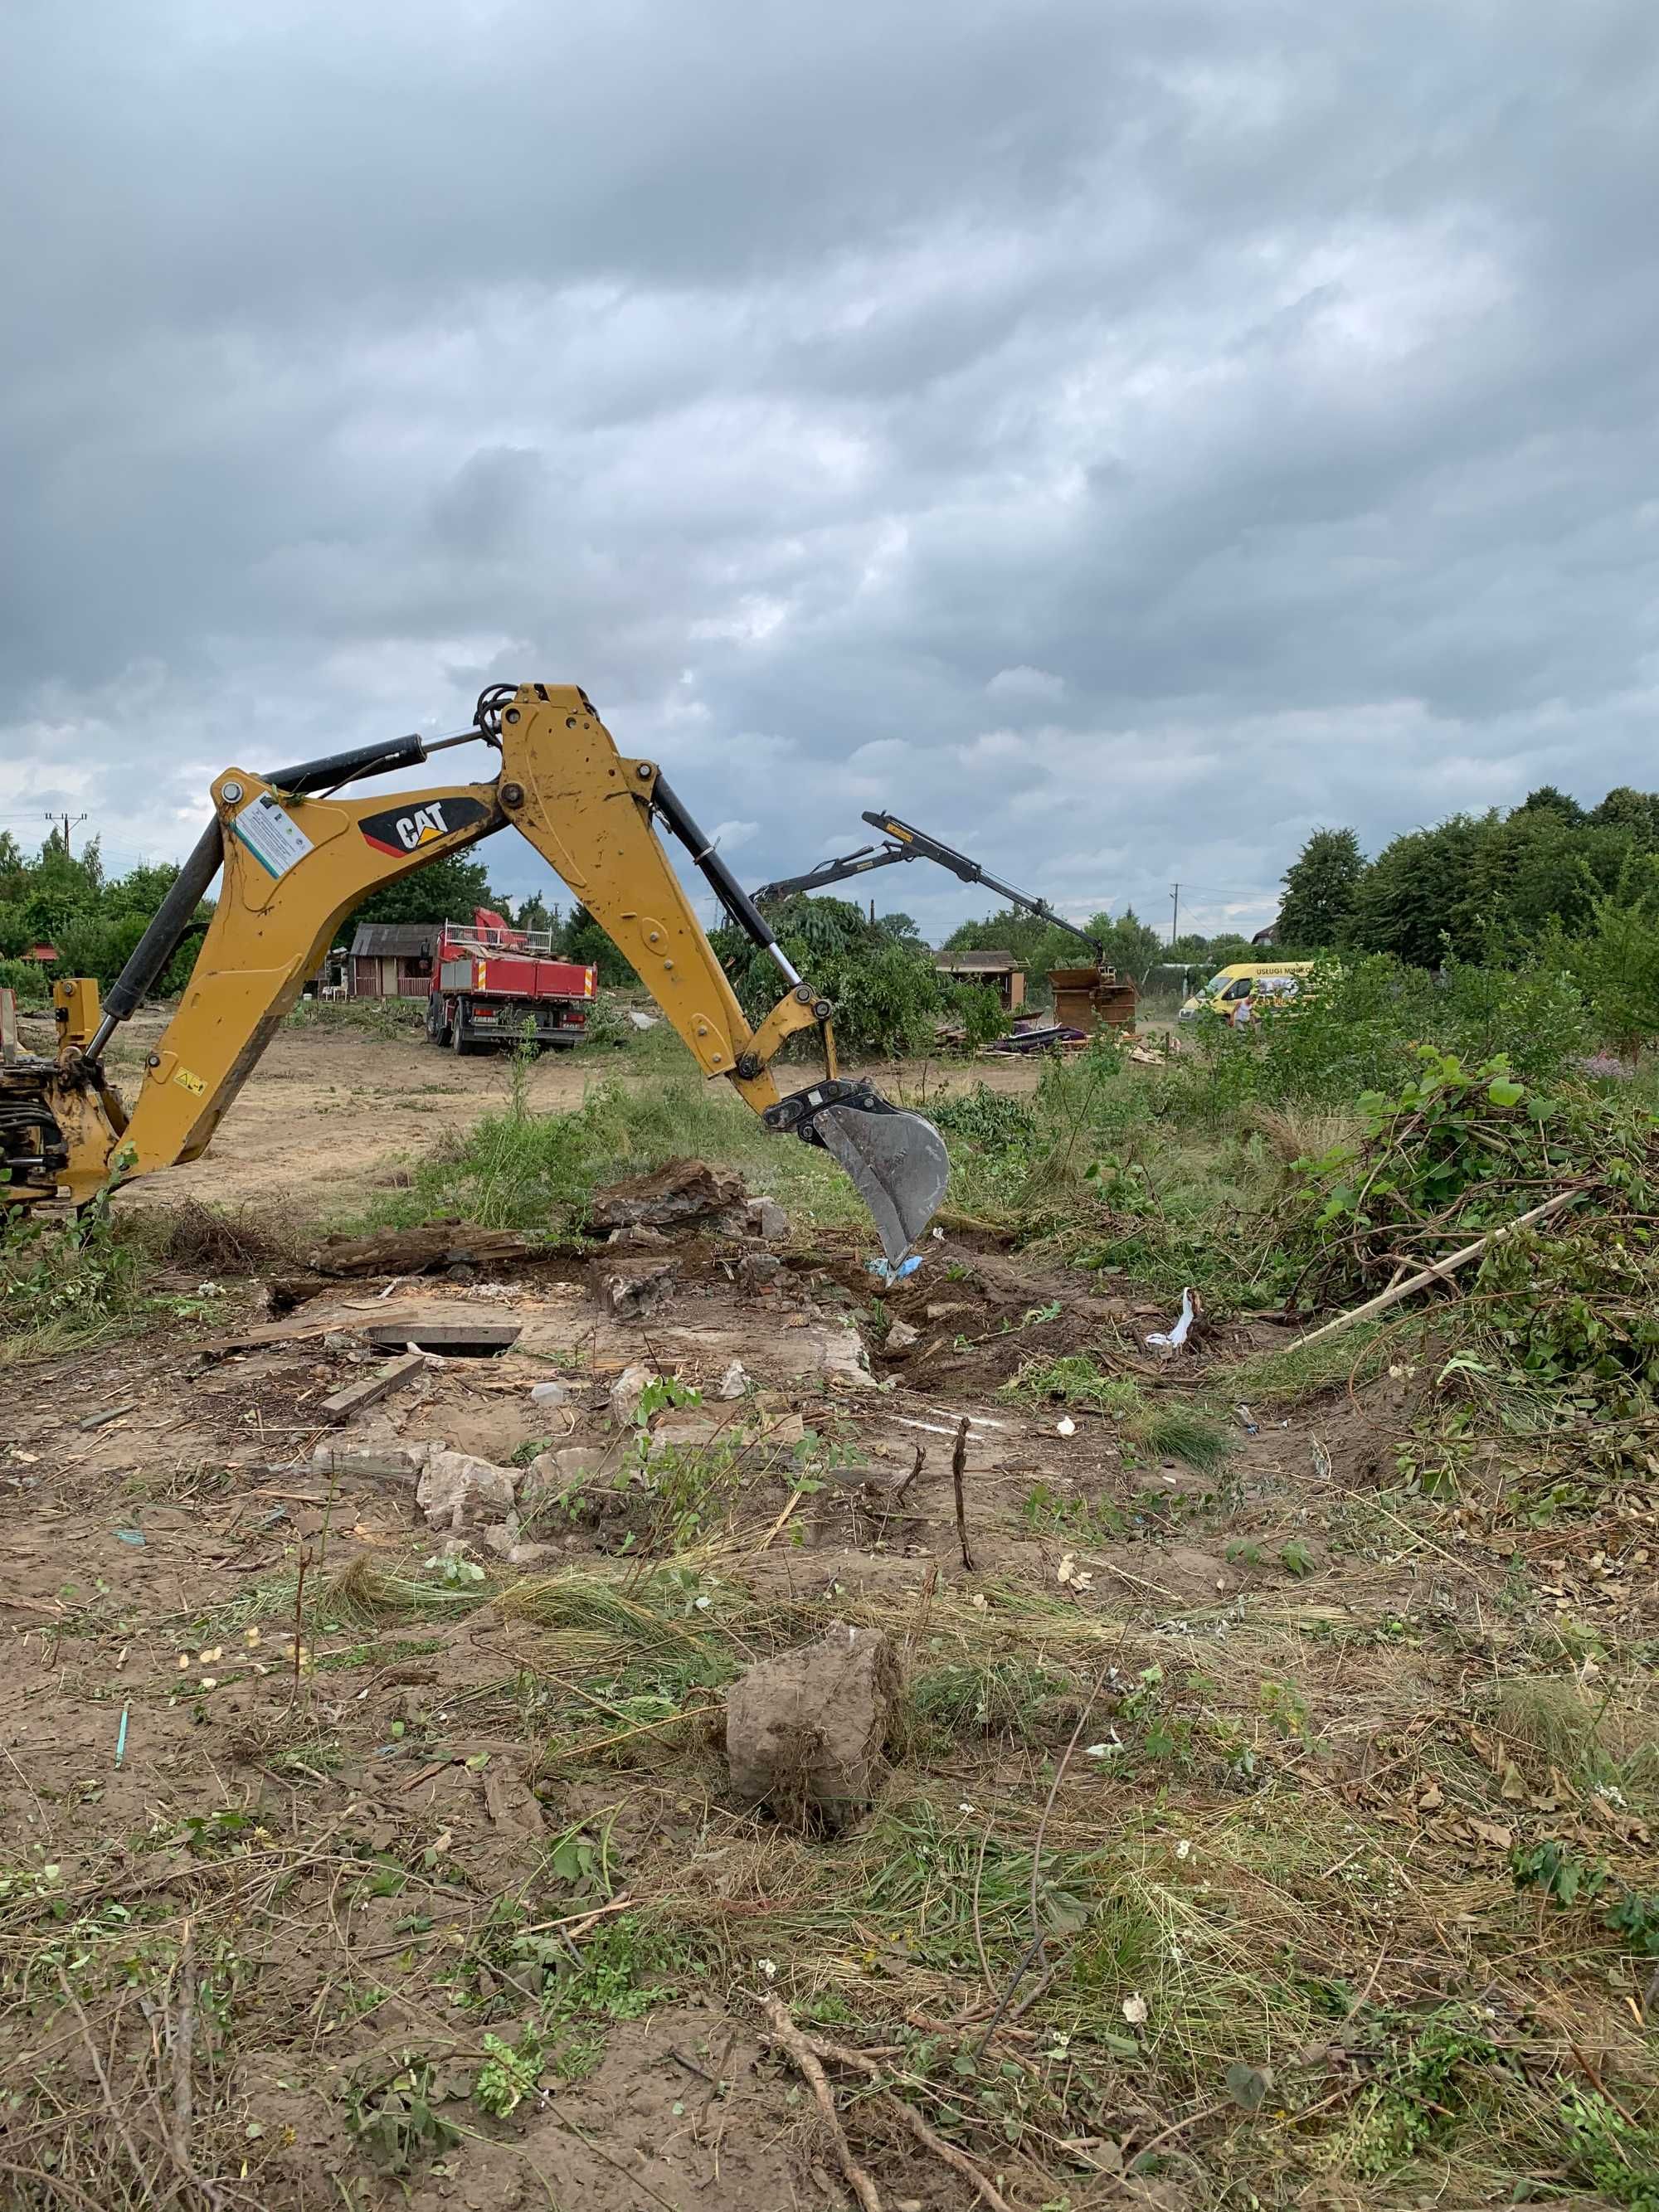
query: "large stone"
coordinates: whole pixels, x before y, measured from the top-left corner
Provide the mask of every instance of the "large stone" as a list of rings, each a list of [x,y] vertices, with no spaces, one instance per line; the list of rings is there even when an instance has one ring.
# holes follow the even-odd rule
[[[738,1266],[738,1286],[744,1294],[751,1296],[776,1287],[781,1275],[783,1263],[775,1254],[763,1250],[751,1250],[744,1253]]]
[[[750,1233],[768,1243],[786,1241],[791,1234],[791,1224],[787,1212],[775,1199],[764,1194],[748,1199],[745,1208],[746,1224]]]
[[[500,1521],[514,1504],[517,1476],[511,1471],[467,1453],[434,1449],[429,1455],[416,1489],[416,1498],[431,1530],[459,1536],[486,1523]]]
[[[529,1512],[548,1501],[568,1496],[591,1481],[603,1481],[615,1474],[623,1456],[622,1439],[607,1447],[569,1446],[538,1454],[531,1462],[518,1487],[520,1509]]]
[[[742,1220],[746,1200],[741,1178],[695,1158],[671,1162],[657,1170],[626,1180],[594,1194],[588,1213],[589,1230],[602,1232],[641,1225],[659,1229],[717,1224],[729,1216]]]
[[[900,1687],[899,1667],[888,1638],[880,1631],[835,1623],[813,1641],[750,1668],[732,1687],[727,1698],[726,1746],[733,1794],[746,1805],[769,1805],[782,1818],[840,1829],[869,1806],[885,1771],[885,1748],[894,1723]]]

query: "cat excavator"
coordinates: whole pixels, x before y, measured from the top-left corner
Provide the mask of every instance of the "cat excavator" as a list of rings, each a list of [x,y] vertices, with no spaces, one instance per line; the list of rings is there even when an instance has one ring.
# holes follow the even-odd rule
[[[80,1208],[137,1176],[203,1156],[227,1109],[348,915],[376,890],[511,826],[524,836],[627,957],[708,1078],[726,1081],[772,1131],[823,1146],[842,1164],[870,1209],[890,1267],[902,1262],[944,1197],[949,1162],[933,1125],[837,1071],[830,1003],[796,971],[763,917],[653,761],[623,757],[580,688],[533,683],[488,686],[468,729],[435,740],[407,735],[261,775],[228,767],[211,785],[214,816],[103,1003],[89,978],[54,983],[57,1050],[50,1058],[11,1052],[0,1066],[0,1206],[65,1198]],[[729,917],[777,967],[784,994],[752,1030],[656,833],[657,823],[684,845]],[[152,1050],[130,1108],[103,1066],[109,1040],[158,981],[217,876],[218,897],[180,1004]],[[337,795],[352,782],[418,765],[453,746],[489,744],[501,756],[493,781],[352,799]],[[771,1065],[789,1038],[816,1030],[825,1063],[823,1077],[781,1095]]]

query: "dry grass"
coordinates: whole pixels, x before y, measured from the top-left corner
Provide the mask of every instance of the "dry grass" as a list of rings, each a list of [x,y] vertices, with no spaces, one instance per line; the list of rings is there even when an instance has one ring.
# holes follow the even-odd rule
[[[212,1208],[188,1196],[172,1206],[132,1216],[133,1232],[143,1239],[157,1263],[198,1273],[207,1278],[239,1278],[298,1265],[301,1239],[288,1219],[266,1209],[246,1205],[228,1209]]]
[[[1356,1141],[1362,1132],[1358,1117],[1352,1113],[1287,1103],[1251,1106],[1245,1118],[1248,1125],[1261,1137],[1270,1155],[1280,1165],[1286,1168],[1304,1158],[1318,1159],[1338,1146]]]

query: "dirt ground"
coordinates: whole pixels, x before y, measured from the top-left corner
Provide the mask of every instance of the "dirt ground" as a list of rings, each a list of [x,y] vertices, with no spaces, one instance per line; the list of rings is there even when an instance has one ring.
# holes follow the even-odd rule
[[[1261,1321],[1203,1331],[1178,1369],[1145,1350],[1169,1315],[1127,1287],[951,1233],[883,1304],[852,1239],[795,1229],[774,1283],[744,1293],[725,1239],[680,1239],[674,1301],[647,1322],[606,1319],[580,1253],[474,1282],[356,1279],[271,1321],[258,1283],[230,1283],[192,1320],[109,1348],[7,1370],[0,1466],[0,1613],[12,1675],[0,1736],[0,1900],[7,2079],[27,2087],[0,2112],[0,2162],[20,2204],[379,2208],[783,2212],[854,2202],[810,2084],[768,2033],[766,2002],[897,2067],[971,2167],[954,2164],[855,2072],[836,2075],[849,2143],[889,2212],[1292,2203],[1352,2212],[1370,2187],[1323,2193],[1327,2136],[1371,2094],[1341,2023],[1364,2003],[1427,2014],[1467,1990],[1532,2066],[1631,2064],[1643,2017],[1630,1984],[1576,1981],[1512,1902],[1506,1852],[1535,1805],[1637,1879],[1649,1841],[1642,1825],[1494,1742],[1481,1705],[1515,1624],[1515,1545],[1486,1540],[1480,1510],[1426,1543],[1372,1503],[1409,1416],[1409,1376],[1336,1394],[1292,1418],[1239,1411],[1223,1471],[1138,1446],[1108,1413],[1007,1396],[1024,1363],[1086,1349],[1137,1374],[1155,1405],[1274,1334]],[[974,1715],[898,1741],[884,1801],[846,1837],[814,1838],[731,1797],[721,1748],[721,1686],[733,1670],[836,1620],[888,1633],[911,1680],[1012,1682],[1037,1717]],[[506,1070],[399,1041],[296,1033],[279,1038],[204,1162],[148,1189],[309,1207],[500,1100]],[[1115,1851],[1172,1917],[1167,1955],[1093,1936],[1003,2019],[997,1994],[1024,1947],[1046,1842],[1077,1882]],[[1540,1531],[1535,1571],[1608,1637],[1653,1632],[1626,1539]],[[400,1453],[450,1447],[520,1473],[517,1529],[429,1528]],[[339,1425],[321,1401],[382,1370],[385,1344],[483,1319],[518,1331],[497,1357],[427,1356],[398,1389]],[[1302,2022],[1252,2046],[1258,1984],[1200,2062],[1180,2055],[1248,1972]],[[665,1407],[645,1443],[612,1401],[629,1366],[702,1394],[701,1408]],[[550,1060],[531,1073],[532,1104],[565,1103],[627,1062]],[[1215,2090],[1224,2065],[1254,2054],[1279,2085],[1261,2113]],[[1265,1790],[1297,1806],[1299,1859],[1267,1826]],[[586,1448],[597,1480],[569,1478],[544,1455]],[[1559,1996],[1517,1990],[1524,1953]],[[1322,2027],[1322,1976],[1344,1994]]]
[[[490,2033],[511,2042],[528,1994],[490,1941],[500,1908],[591,1942],[617,1902],[692,1883],[710,1914],[740,1911],[720,1873],[732,1854],[764,1847],[767,1824],[723,1799],[718,1758],[694,1729],[678,1762],[550,1753],[523,1684],[568,1673],[555,1638],[514,1591],[617,1559],[624,1524],[548,1512],[536,1571],[493,1578],[488,1603],[441,1587],[408,1620],[353,1581],[369,1569],[414,1577],[434,1553],[405,1475],[325,1470],[311,1456],[441,1441],[503,1464],[538,1443],[614,1445],[611,1385],[636,1359],[710,1394],[735,1359],[775,1410],[836,1443],[843,1471],[800,1493],[787,1447],[761,1450],[716,1561],[754,1606],[789,1606],[796,1621],[918,1609],[981,1589],[1053,1593],[1069,1559],[1078,1613],[1103,1638],[1170,1613],[1220,1623],[1247,1594],[1268,1617],[1341,1616],[1355,1578],[1244,1565],[1202,1536],[1153,1534],[1162,1493],[1176,1531],[1195,1484],[1172,1460],[1130,1477],[1104,1421],[1060,1440],[1053,1420],[986,1393],[1012,1370],[1006,1317],[1054,1292],[1066,1311],[1030,1333],[1074,1343],[1138,1311],[947,1241],[904,1304],[921,1326],[921,1364],[871,1355],[842,1286],[850,1259],[800,1252],[779,1291],[743,1299],[725,1279],[720,1247],[690,1247],[677,1306],[654,1326],[604,1321],[577,1267],[471,1288],[356,1282],[269,1325],[246,1300],[190,1352],[163,1337],[32,1371],[0,1468],[7,1493],[0,1613],[11,1632],[14,1695],[0,1736],[12,1783],[0,1796],[5,1863],[53,1869],[53,1893],[81,1912],[140,1911],[156,1939],[194,1921],[222,1994],[224,2052],[205,2031],[199,2062],[245,2150],[251,2202],[277,2208],[383,2201],[356,2131],[377,2081],[410,2061],[469,2081]],[[845,2199],[790,2072],[757,2029],[757,1941],[732,1917],[726,1981],[611,2026],[591,2070],[410,2173],[404,2202],[418,2206],[729,2204],[744,2212]],[[319,1419],[319,1400],[362,1373],[361,1328],[419,1329],[480,1316],[520,1328],[505,1357],[434,1359],[410,1387],[339,1429]],[[1064,1494],[1142,1495],[1149,1534],[1085,1546],[1022,1525],[1018,1504],[1040,1480]],[[573,1891],[548,1863],[549,1844],[599,1812],[619,1815],[619,1875],[611,1894]],[[948,2171],[895,2144],[880,2161],[892,2199],[944,2209],[971,2201]],[[303,1557],[318,1587],[345,1593],[328,1629],[296,1638],[271,1598]],[[1249,1482],[1272,1494],[1308,1438],[1284,1429],[1241,1439]],[[24,2070],[80,2058],[76,2026],[46,1990]],[[102,2026],[118,2064],[141,2066],[146,2021],[119,2002]],[[974,1570],[962,1565],[950,1462],[963,1416]],[[550,1416],[529,1392],[550,1375],[570,1379],[569,1403]],[[950,1346],[947,1396],[927,1382],[928,1345]],[[1272,1536],[1303,1523],[1292,1508],[1257,1516]],[[898,1504],[890,1500],[921,1444],[927,1458]]]

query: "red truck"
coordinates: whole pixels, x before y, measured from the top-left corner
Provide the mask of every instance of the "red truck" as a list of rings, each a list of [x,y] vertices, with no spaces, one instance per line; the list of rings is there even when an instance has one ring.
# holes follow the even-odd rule
[[[446,922],[438,935],[428,992],[427,1028],[429,1039],[462,1055],[477,1045],[533,1043],[565,1049],[580,1042],[599,989],[596,968],[553,958],[549,932],[511,927],[498,913],[479,908],[470,924]]]

